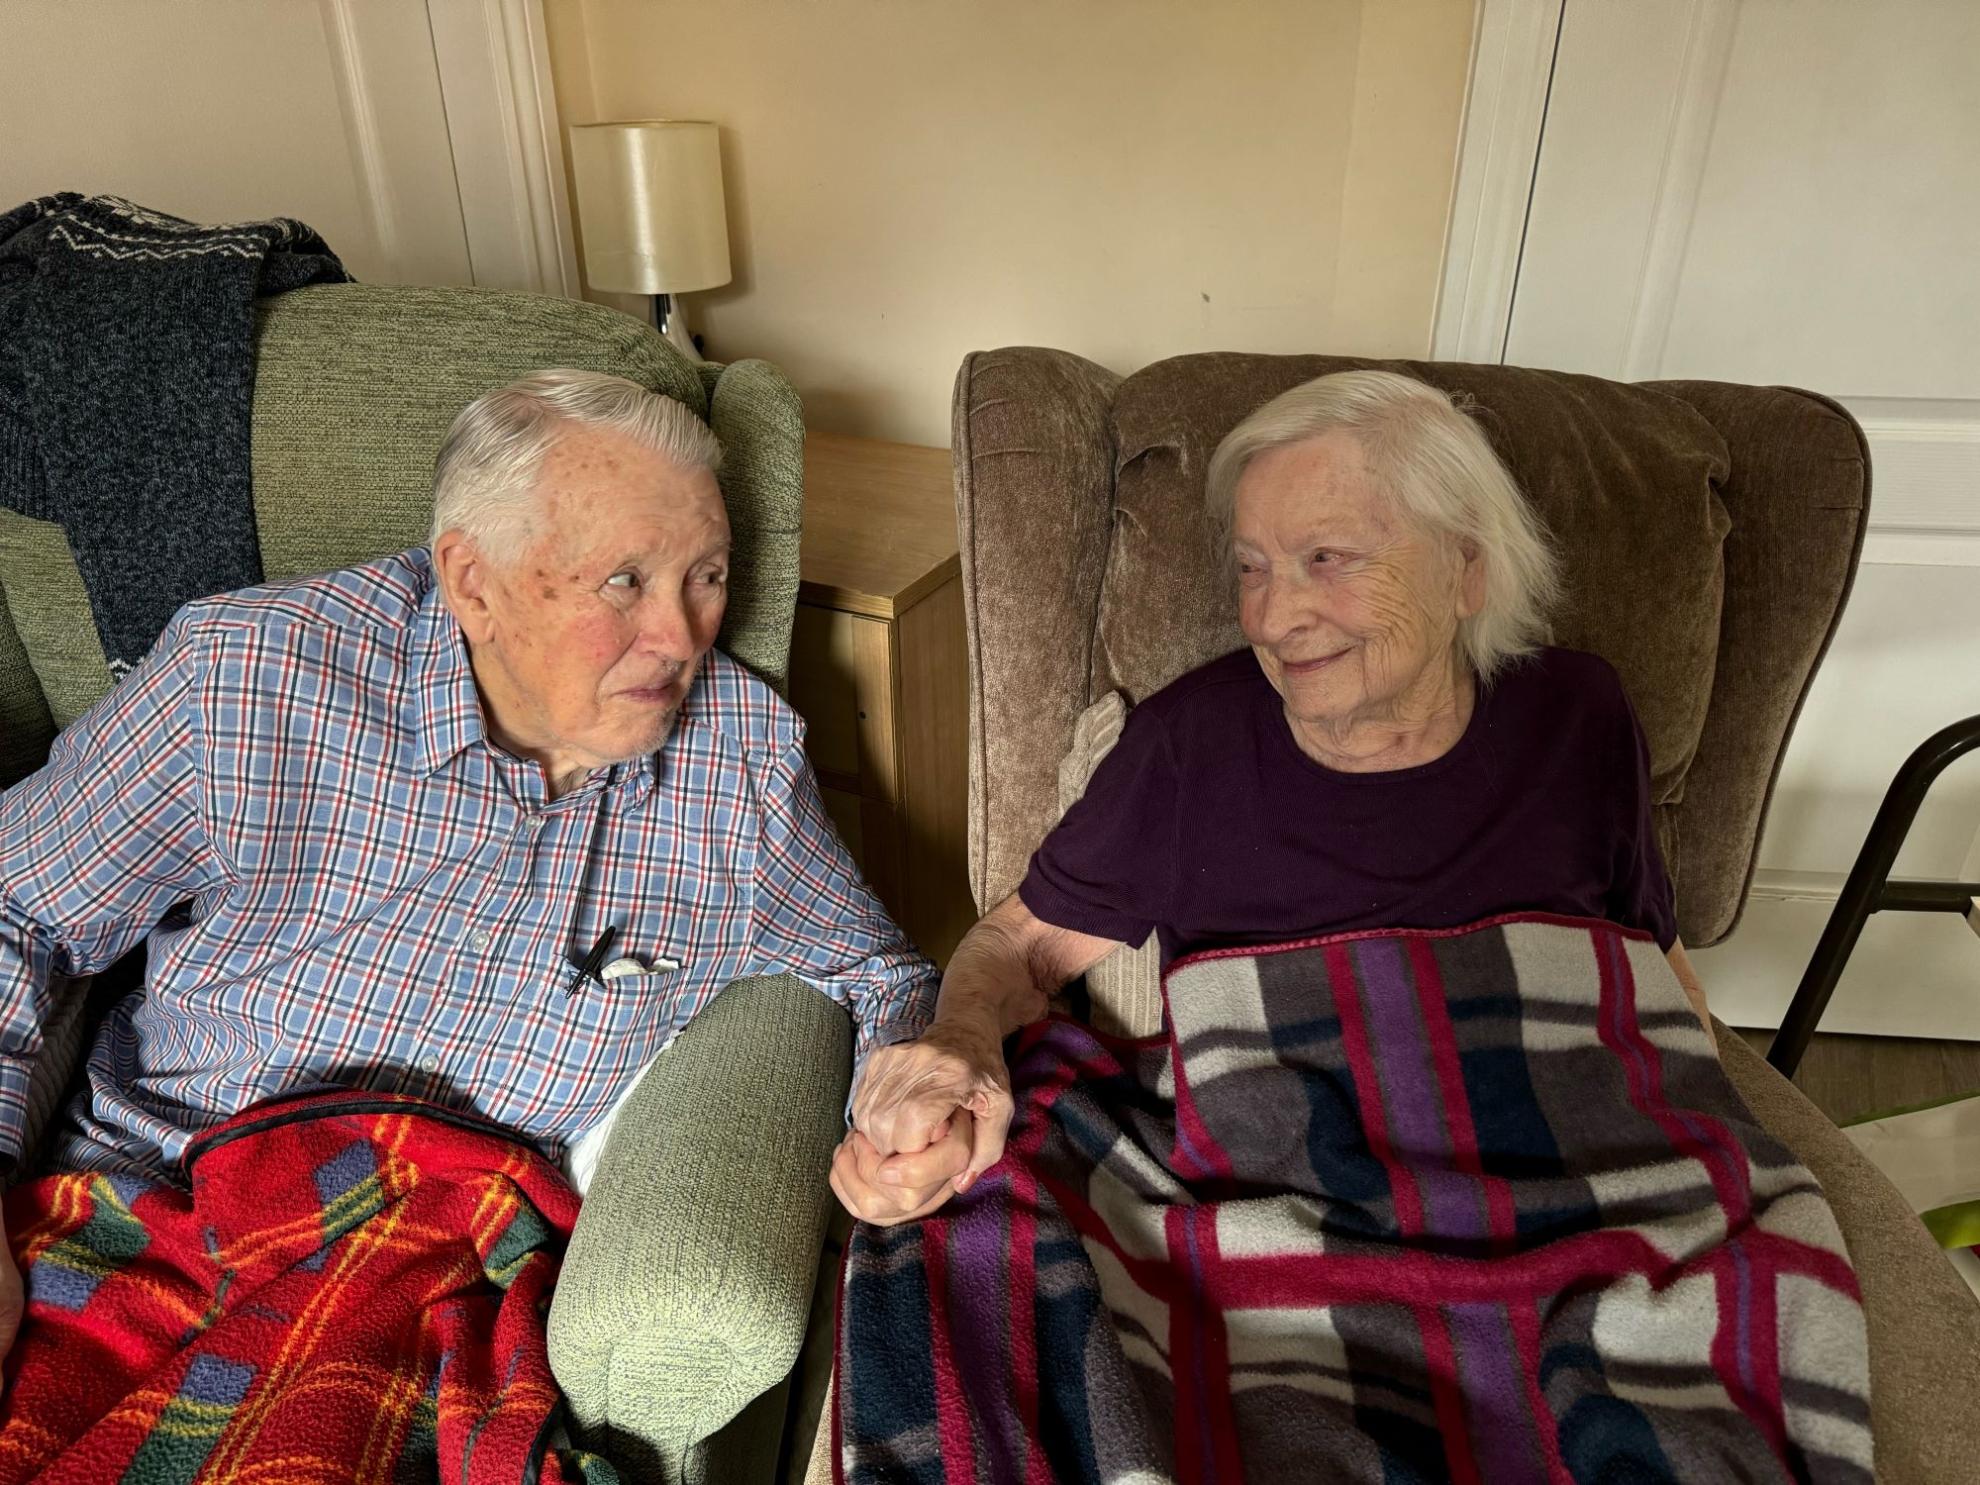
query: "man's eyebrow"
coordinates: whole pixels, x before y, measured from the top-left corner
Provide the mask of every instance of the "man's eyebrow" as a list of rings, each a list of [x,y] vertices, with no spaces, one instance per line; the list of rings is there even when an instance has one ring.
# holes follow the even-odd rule
[[[616,556],[608,557],[604,555],[583,559],[579,565],[587,569],[609,572],[614,572],[630,566],[647,566],[646,554],[621,552]],[[716,556],[728,556],[734,548],[734,536],[725,536],[718,541],[712,542],[700,549],[690,560],[694,562],[704,561]]]

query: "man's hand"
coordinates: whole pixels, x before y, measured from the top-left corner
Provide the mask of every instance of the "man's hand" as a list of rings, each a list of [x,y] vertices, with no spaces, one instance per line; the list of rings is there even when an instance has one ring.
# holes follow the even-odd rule
[[[868,1054],[851,1107],[853,1130],[834,1158],[832,1187],[855,1217],[882,1224],[915,1220],[938,1209],[952,1193],[961,1193],[1001,1158],[1014,1110],[1002,1038],[1046,1014],[1048,994],[1120,945],[1040,922],[1014,893],[977,923],[959,944],[945,973],[934,1023],[918,1040],[880,1048]]]
[[[24,1312],[24,1285],[11,1251],[4,1228],[4,1219],[0,1219],[0,1359],[5,1359],[15,1341]]]
[[[938,1139],[917,1153],[885,1157],[860,1130],[852,1130],[835,1153],[830,1175],[832,1189],[853,1217],[884,1227],[917,1220],[938,1210],[957,1190],[956,1179],[968,1163],[973,1142],[972,1117],[960,1110]]]
[[[868,1058],[851,1108],[855,1131],[881,1159],[871,1176],[882,1189],[924,1190],[939,1173],[949,1190],[961,1192],[1001,1158],[1013,1111],[1008,1072],[996,1032],[940,1019],[920,1039],[875,1050]],[[914,1158],[940,1151],[940,1159]]]

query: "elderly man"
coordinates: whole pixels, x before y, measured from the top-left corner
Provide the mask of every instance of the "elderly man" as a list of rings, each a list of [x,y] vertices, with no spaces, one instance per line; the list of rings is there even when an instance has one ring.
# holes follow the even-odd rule
[[[930,1014],[934,975],[863,884],[825,817],[792,710],[714,645],[724,615],[730,541],[713,434],[681,405],[609,375],[546,370],[481,398],[461,413],[438,455],[431,545],[349,570],[207,599],[183,608],[140,668],[58,740],[47,766],[0,798],[0,1153],[20,1159],[26,1088],[58,984],[102,969],[141,939],[148,943],[147,985],[112,1011],[88,1056],[88,1095],[73,1101],[45,1162],[60,1170],[169,1171],[194,1136],[263,1098],[324,1082],[413,1094],[475,1111],[558,1154],[604,1118],[640,1071],[725,984],[740,976],[788,970],[850,1007],[863,1049],[919,1030]],[[4,1346],[20,1309],[20,1278],[0,1243]]]

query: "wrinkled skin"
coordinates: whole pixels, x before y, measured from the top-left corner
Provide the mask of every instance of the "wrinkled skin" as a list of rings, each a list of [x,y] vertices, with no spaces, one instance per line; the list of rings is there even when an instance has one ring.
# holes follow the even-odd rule
[[[1283,699],[1288,725],[1303,751],[1320,763],[1344,771],[1389,770],[1427,761],[1450,749],[1469,721],[1473,682],[1456,649],[1460,621],[1479,611],[1486,577],[1477,553],[1415,530],[1379,491],[1356,439],[1338,432],[1265,452],[1248,465],[1235,491],[1233,537],[1241,626],[1267,678]]]
[[[575,426],[561,433],[539,470],[533,517],[514,552],[490,551],[459,531],[442,534],[433,555],[448,604],[466,636],[491,737],[508,750],[542,764],[554,795],[565,792],[595,769],[653,753],[664,744],[721,625],[727,598],[729,528],[716,478],[706,469],[685,469],[609,430]]]

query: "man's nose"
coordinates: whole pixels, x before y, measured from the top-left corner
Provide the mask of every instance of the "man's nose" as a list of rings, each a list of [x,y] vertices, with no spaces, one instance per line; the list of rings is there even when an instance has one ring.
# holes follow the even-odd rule
[[[696,652],[696,645],[691,618],[681,594],[675,591],[666,593],[651,593],[641,608],[641,643],[649,652],[676,662],[684,662]]]

